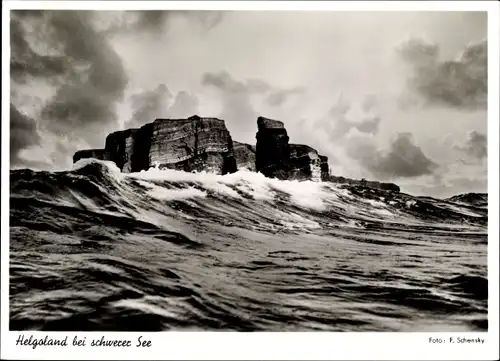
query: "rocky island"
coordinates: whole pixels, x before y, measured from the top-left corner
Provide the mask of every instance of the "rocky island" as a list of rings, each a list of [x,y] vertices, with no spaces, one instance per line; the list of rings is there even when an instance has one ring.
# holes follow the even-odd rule
[[[313,148],[307,145],[289,143],[289,138],[283,122],[265,117],[257,117],[256,146],[233,140],[222,119],[194,115],[186,119],[158,119],[141,127],[114,132],[107,136],[104,149],[90,149],[77,151],[73,157],[73,162],[86,158],[113,161],[124,173],[137,172],[154,167],[161,169],[174,169],[188,172],[197,171],[205,171],[221,175],[231,173],[244,169],[261,173],[267,177],[292,180],[328,181],[375,188],[399,192],[399,187],[391,183],[381,183],[363,180],[358,181],[342,177],[330,176],[327,157],[320,154]]]
[[[129,129],[112,133],[107,136],[104,149],[90,149],[77,151],[73,157],[73,163],[85,157],[112,161],[125,173],[146,170],[152,167],[172,169],[187,171],[205,171],[217,174],[233,173],[240,169],[260,172],[266,176],[282,179],[308,179],[316,181],[325,181],[329,178],[327,157],[318,154],[317,150],[305,145],[289,144],[289,138],[282,122],[260,116],[257,120],[258,129],[256,146],[233,141],[224,121],[217,118],[206,118],[195,115],[186,119],[158,119],[139,128]]]

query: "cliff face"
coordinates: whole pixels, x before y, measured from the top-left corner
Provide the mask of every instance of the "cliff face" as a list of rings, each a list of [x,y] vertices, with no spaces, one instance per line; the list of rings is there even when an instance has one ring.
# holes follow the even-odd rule
[[[328,180],[330,176],[329,174],[329,170],[328,157],[321,155],[319,155],[320,160],[321,178],[324,181]]]
[[[256,147],[245,143],[241,143],[233,140],[233,149],[234,155],[238,169],[246,169],[252,171],[256,171]]]
[[[109,161],[113,160],[111,154],[104,149],[89,149],[87,150],[80,150],[75,153],[73,157],[73,163],[75,163],[81,159],[92,158],[108,161]]]
[[[234,158],[232,140],[223,120],[215,118],[201,118],[196,115],[187,119],[173,120],[158,119],[153,122],[151,142],[149,157],[150,165],[186,171],[206,171],[221,174],[236,172],[236,162]]]
[[[257,141],[256,146],[256,170],[268,177],[275,177],[279,179],[287,179],[289,175],[289,169],[290,151],[288,142],[289,138],[282,122],[260,116],[257,120],[258,130],[256,137]]]
[[[115,132],[107,136],[105,144],[105,151],[112,156],[110,157],[123,172],[129,172],[133,171],[134,166],[132,160],[133,152],[134,150],[135,136],[139,129],[127,129],[129,130]]]
[[[314,149],[306,145],[294,144],[290,144],[290,173],[293,179],[310,179],[316,181],[321,181],[321,161],[317,151]]]
[[[105,149],[99,149],[80,151],[74,154],[74,162],[82,158],[95,158],[103,160],[112,160],[124,172],[136,172],[154,167],[174,169],[186,171],[207,171],[219,174],[231,173],[237,171],[233,151],[232,140],[223,120],[215,118],[203,118],[194,116],[187,119],[157,119],[152,123],[147,124],[139,129],[130,129],[112,133],[106,138]]]
[[[309,179],[316,181],[326,180],[329,176],[328,159],[326,156],[319,155],[316,150],[306,145],[294,144],[288,144],[289,138],[282,122],[263,117],[259,117],[257,121],[258,127],[256,153],[256,170],[268,177],[275,177],[281,179],[296,179],[300,180]]]

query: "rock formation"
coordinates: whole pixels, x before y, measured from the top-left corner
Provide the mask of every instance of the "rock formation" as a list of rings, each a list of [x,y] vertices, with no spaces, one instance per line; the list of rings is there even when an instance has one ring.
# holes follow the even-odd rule
[[[252,171],[256,171],[256,147],[249,144],[237,142],[238,141],[233,141],[233,149],[234,155],[238,169],[246,169]]]
[[[236,171],[236,162],[234,158],[232,140],[223,120],[215,118],[203,118],[194,116],[187,119],[157,119],[152,123],[147,124],[139,129],[130,129],[112,133],[106,138],[105,149],[98,149],[79,151],[74,155],[74,162],[82,158],[94,158],[113,161],[124,172],[136,172],[154,167],[174,169],[186,171],[207,171],[219,174],[231,173]]]
[[[316,150],[306,145],[293,144],[289,144],[289,138],[282,122],[264,117],[259,117],[257,121],[258,126],[256,152],[256,170],[268,177],[275,177],[281,179],[310,179],[316,181],[327,180],[329,175],[328,160],[326,156],[319,155]]]
[[[329,175],[328,158],[319,154],[316,150],[307,145],[297,144],[289,144],[289,138],[283,122],[263,117],[257,119],[257,146],[233,141],[223,119],[203,118],[195,115],[187,119],[158,119],[138,129],[131,129],[111,133],[106,139],[105,148],[77,151],[72,160],[76,162],[83,158],[94,158],[113,161],[124,172],[136,172],[154,167],[190,171],[206,171],[218,174],[232,173],[240,169],[260,172],[266,176],[282,179],[325,181],[398,192],[400,187],[392,183],[382,183],[373,181],[357,180]]]
[[[290,151],[290,168],[291,178],[296,179],[310,179],[316,181],[326,180],[329,174],[328,161],[328,157],[319,155],[316,150],[306,145],[292,144],[289,145]]]
[[[112,160],[112,158],[110,154],[104,149],[90,149],[86,150],[80,150],[75,153],[73,157],[73,163],[75,163],[81,159],[89,158],[93,158],[101,160],[105,160],[107,161]]]
[[[157,165],[161,168],[169,168],[187,171],[206,171],[221,174],[236,172],[236,163],[234,157],[232,140],[223,120],[215,118],[201,118],[196,115],[187,119],[175,120],[157,119],[152,125],[152,135],[149,156],[151,165]]]
[[[328,177],[328,181],[335,183],[351,185],[356,186],[361,186],[366,188],[370,188],[396,192],[396,193],[400,192],[400,187],[393,183],[385,183],[374,181],[370,181],[363,179],[360,180],[348,178],[340,176],[332,176],[334,175]]]
[[[283,122],[262,117],[257,118],[258,131],[256,137],[257,141],[256,146],[256,170],[266,176],[281,179],[288,179],[289,173],[290,150],[288,142],[289,138]]]
[[[129,130],[115,132],[107,136],[105,144],[105,151],[111,156],[110,160],[114,161],[119,168],[124,172],[130,172],[134,171],[134,168],[140,170],[132,160],[136,136],[140,129],[127,129]]]

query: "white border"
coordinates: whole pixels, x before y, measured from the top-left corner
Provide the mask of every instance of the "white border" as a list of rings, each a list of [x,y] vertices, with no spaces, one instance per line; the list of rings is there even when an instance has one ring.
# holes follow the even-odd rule
[[[262,1],[234,2],[219,1],[215,2],[163,2],[149,1],[133,2],[111,1],[46,1],[5,1],[2,13],[2,73],[2,124],[1,251],[1,315],[1,358],[14,359],[206,359],[233,360],[237,359],[302,360],[348,359],[425,360],[495,360],[499,358],[498,300],[499,272],[498,258],[499,252],[499,91],[499,3],[490,1],[450,2],[300,2]],[[488,37],[489,87],[488,98],[489,107],[488,114],[489,234],[488,252],[489,278],[489,331],[484,333],[266,333],[179,332],[161,333],[54,333],[12,332],[8,331],[9,233],[9,146],[10,126],[9,121],[10,83],[9,59],[10,49],[9,9],[97,9],[102,10],[169,9],[230,10],[282,10],[423,11],[459,11],[476,10],[489,12]],[[153,341],[153,347],[148,349],[128,348],[80,348],[69,346],[65,348],[40,348],[15,347],[15,341],[20,334],[27,336],[31,334],[56,337],[65,334],[70,341],[75,335],[89,339],[105,336],[111,339],[126,339],[134,342],[140,335]],[[482,337],[486,340],[484,345],[470,344],[430,344],[428,340],[430,336],[448,339],[452,337]]]
[[[92,0],[52,1],[19,1],[4,0],[5,9],[61,9],[84,10],[157,10],[161,9],[170,10],[249,10],[254,11],[267,10],[285,10],[302,11],[306,10],[323,11],[327,10],[342,11],[461,11],[475,10],[480,11],[494,10],[497,6],[488,1],[456,1],[452,3],[448,1],[406,1],[402,2],[394,1],[337,1],[333,2],[325,1],[98,1]]]

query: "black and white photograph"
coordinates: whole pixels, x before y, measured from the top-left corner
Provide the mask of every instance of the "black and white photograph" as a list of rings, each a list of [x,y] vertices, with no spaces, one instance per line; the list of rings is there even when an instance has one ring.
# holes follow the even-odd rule
[[[489,331],[488,244],[488,228],[489,200],[488,65],[488,11],[289,11],[284,7],[278,11],[216,10],[11,9],[9,13],[9,91],[10,118],[7,175],[8,217],[8,253],[8,287],[2,282],[2,302],[7,302],[9,331],[110,332],[334,332],[453,332],[484,337]]]

